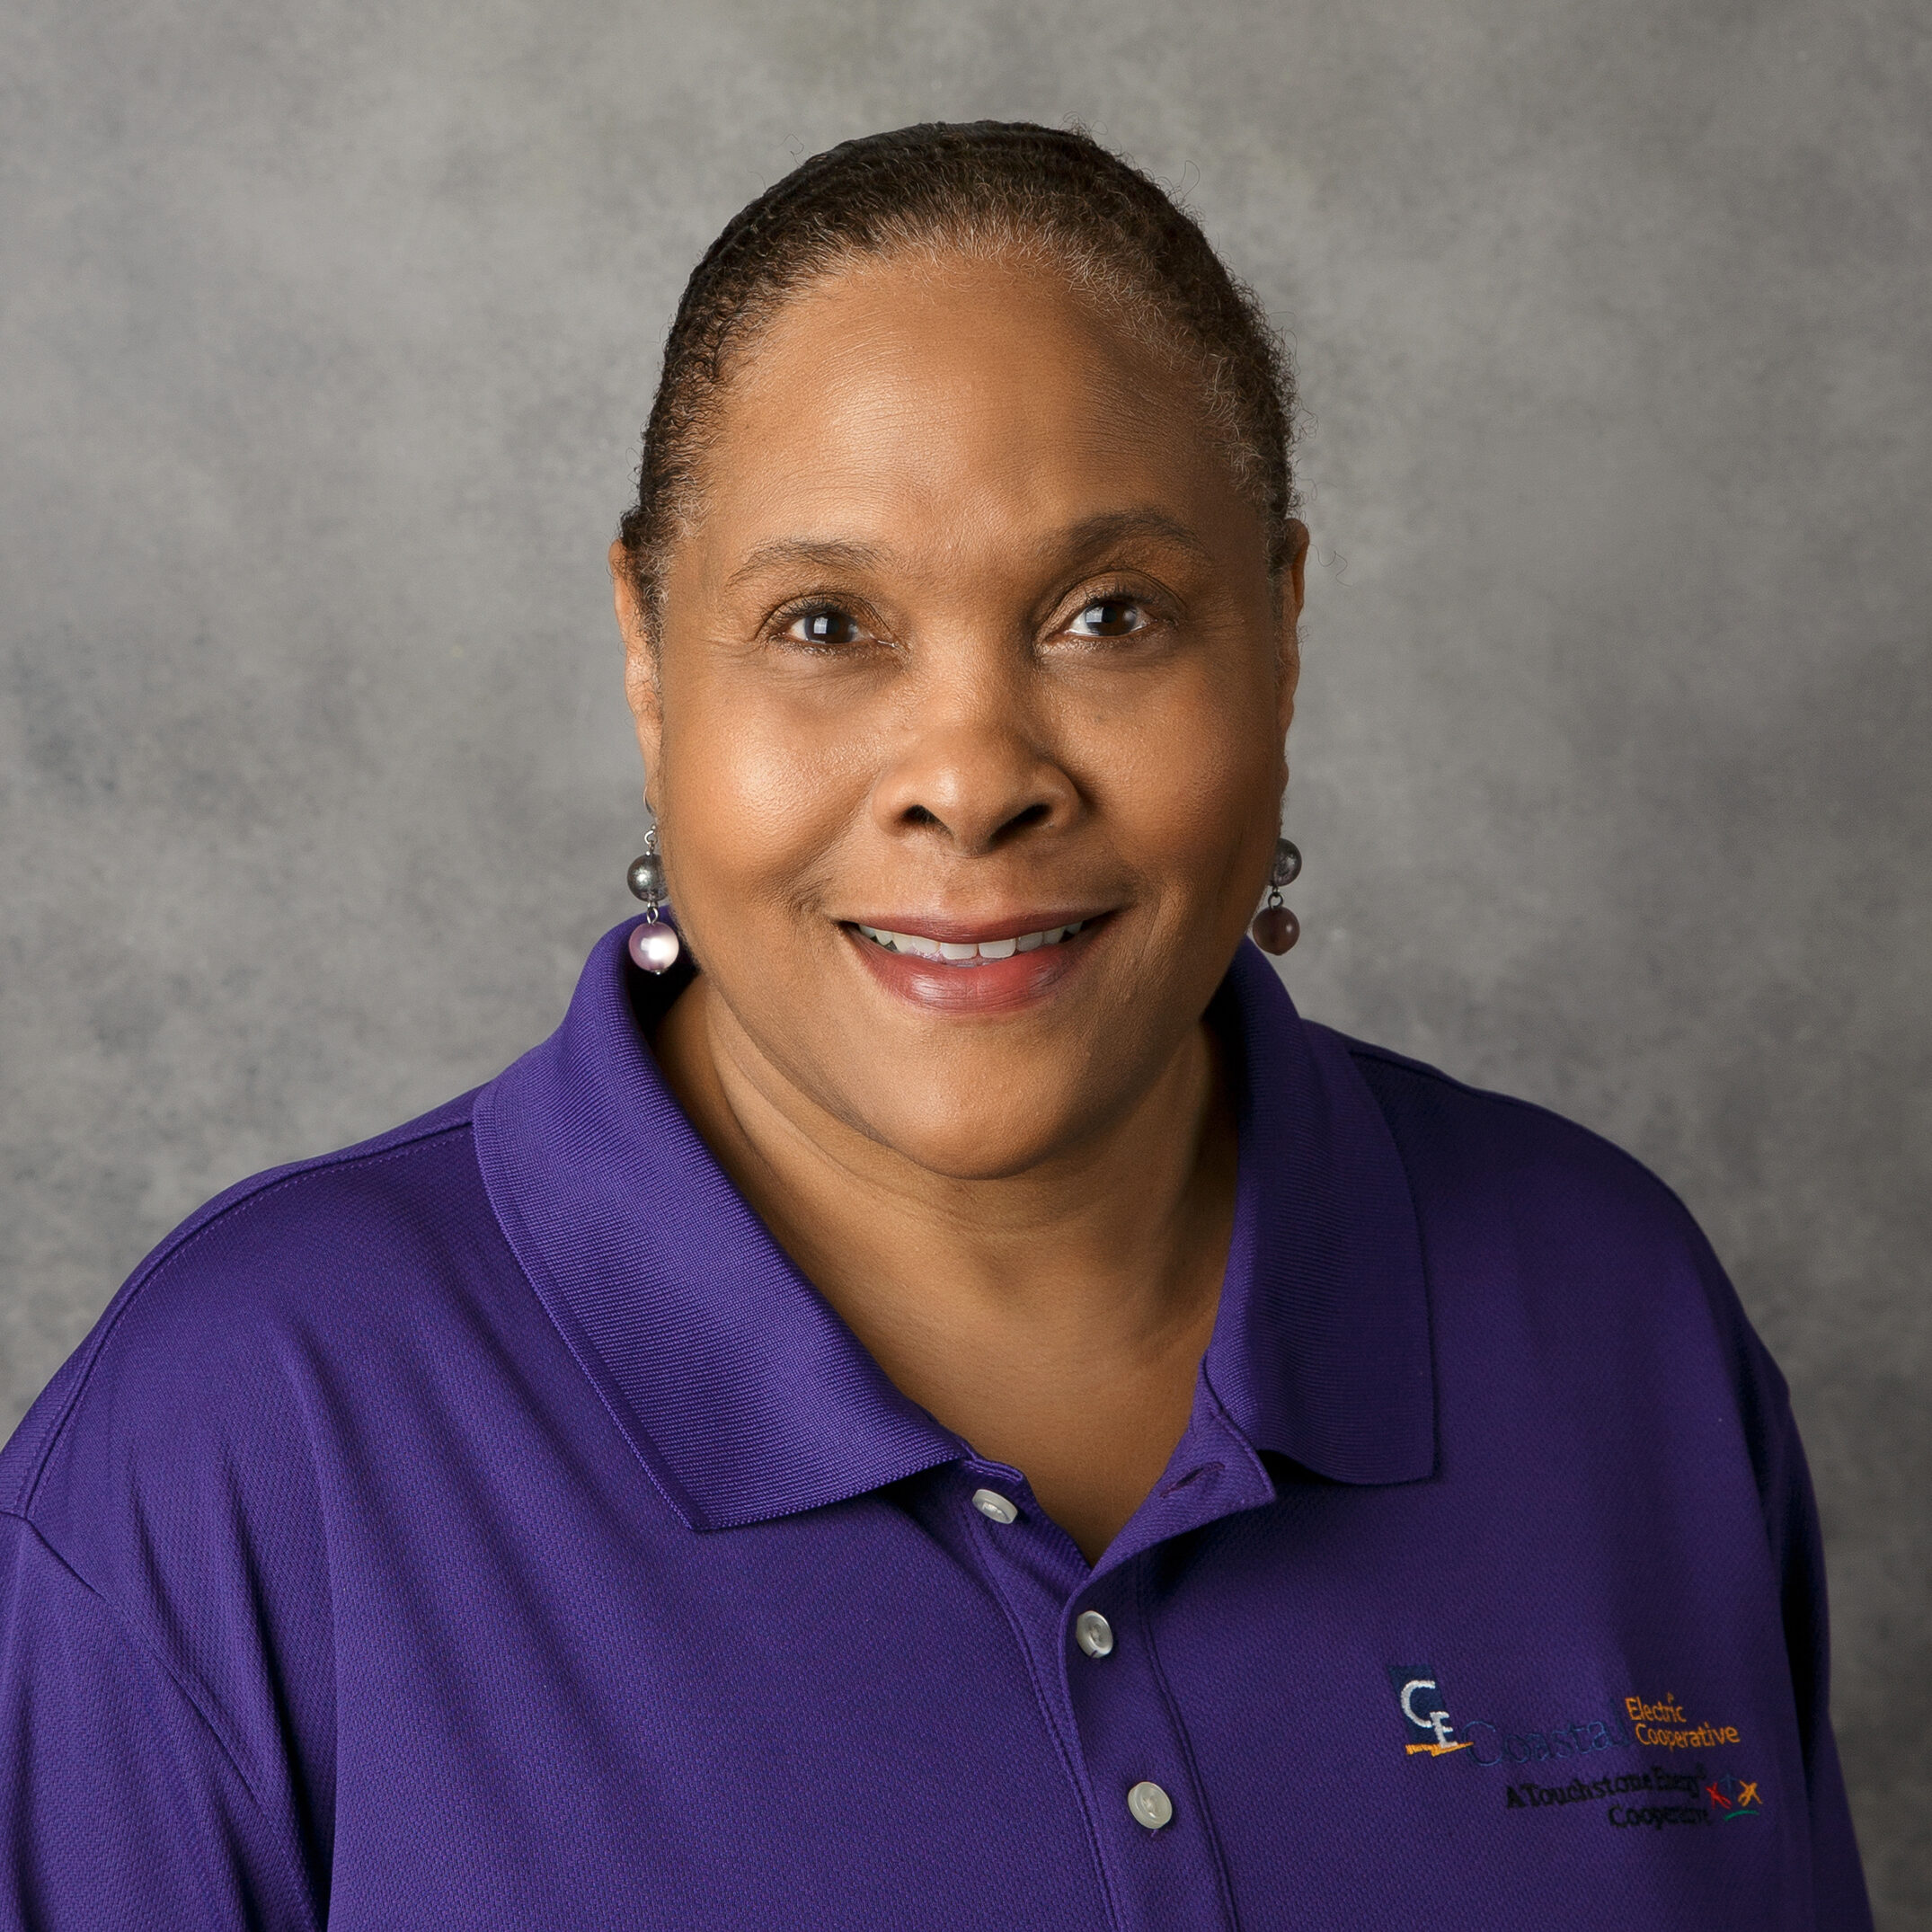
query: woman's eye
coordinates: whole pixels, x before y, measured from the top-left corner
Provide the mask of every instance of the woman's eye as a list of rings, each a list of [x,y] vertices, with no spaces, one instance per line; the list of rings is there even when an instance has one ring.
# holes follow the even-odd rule
[[[837,647],[858,643],[864,634],[858,621],[847,611],[832,607],[821,607],[799,614],[787,627],[785,635],[798,642],[820,647]]]
[[[1146,626],[1148,619],[1139,602],[1124,598],[1100,598],[1089,601],[1081,610],[1071,626],[1076,634],[1096,638],[1117,638],[1130,635]]]

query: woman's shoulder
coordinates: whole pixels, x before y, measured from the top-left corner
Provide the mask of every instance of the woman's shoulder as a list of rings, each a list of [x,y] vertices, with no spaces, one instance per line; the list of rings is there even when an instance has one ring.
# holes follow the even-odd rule
[[[1370,1092],[1400,1158],[1429,1263],[1431,1304],[1440,1340],[1462,1327],[1493,1337],[1500,1316],[1544,1366],[1559,1360],[1648,1374],[1660,1361],[1702,1362],[1724,1375],[1750,1415],[1753,1440],[1783,1430],[1786,1388],[1709,1241],[1678,1192],[1635,1157],[1594,1130],[1535,1103],[1475,1086],[1412,1058],[1321,1029],[1325,1050],[1343,1056]]]
[[[1343,1056],[1368,1087],[1400,1152],[1413,1188],[1421,1195],[1450,1189],[1461,1200],[1573,1224],[1582,1219],[1595,1236],[1703,1246],[1703,1236],[1678,1193],[1643,1162],[1600,1133],[1535,1102],[1469,1084],[1412,1057],[1311,1024],[1310,1032],[1325,1037],[1330,1051]]]
[[[291,1357],[332,1346],[331,1336],[370,1335],[412,1305],[411,1285],[448,1278],[450,1250],[477,1241],[489,1210],[471,1142],[472,1093],[385,1134],[327,1155],[262,1173],[228,1188],[191,1216],[141,1263],[31,1407],[0,1456],[0,1511],[32,1516],[58,1462],[74,1458],[137,1472],[150,1450],[202,1433],[258,1429],[275,1413]]]
[[[328,1762],[334,1535],[356,1496],[342,1486],[342,1469],[391,1453],[412,1422],[407,1380],[427,1381],[460,1354],[491,1292],[510,1278],[487,1258],[493,1228],[472,1146],[468,1095],[375,1139],[241,1182],[195,1213],[139,1265],[34,1405],[0,1456],[0,1628],[88,1659],[84,1668],[141,1687],[141,1710],[192,1712],[190,1733],[211,1732],[252,1794],[273,1793],[287,1775],[281,1740],[292,1727],[305,1760]]]
[[[1658,1341],[1695,1329],[1751,1376],[1777,1378],[1708,1238],[1679,1193],[1642,1161],[1600,1133],[1539,1103],[1470,1085],[1410,1057],[1319,1028],[1330,1050],[1344,1056],[1372,1096],[1401,1161],[1431,1268],[1438,1306],[1505,1292],[1558,1312],[1579,1344],[1605,1329]]]

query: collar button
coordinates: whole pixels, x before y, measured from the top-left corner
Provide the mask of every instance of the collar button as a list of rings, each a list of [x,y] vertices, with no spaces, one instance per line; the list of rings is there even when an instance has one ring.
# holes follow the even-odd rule
[[[1017,1520],[1019,1511],[1015,1504],[1004,1495],[991,1489],[981,1487],[974,1491],[971,1499],[972,1505],[982,1516],[994,1522],[1004,1525],[1010,1524]]]

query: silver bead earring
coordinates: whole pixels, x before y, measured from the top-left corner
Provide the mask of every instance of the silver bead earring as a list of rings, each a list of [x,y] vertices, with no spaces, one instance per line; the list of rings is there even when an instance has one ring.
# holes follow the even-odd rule
[[[1301,855],[1294,843],[1285,837],[1278,837],[1266,902],[1251,923],[1250,933],[1256,945],[1272,954],[1281,955],[1293,948],[1301,930],[1296,914],[1282,903],[1281,889],[1294,882],[1301,869]]]
[[[678,961],[682,947],[677,931],[659,918],[664,895],[665,877],[657,829],[654,826],[646,833],[644,852],[633,861],[626,876],[630,891],[645,904],[645,919],[632,929],[626,944],[630,958],[642,970],[660,975]]]

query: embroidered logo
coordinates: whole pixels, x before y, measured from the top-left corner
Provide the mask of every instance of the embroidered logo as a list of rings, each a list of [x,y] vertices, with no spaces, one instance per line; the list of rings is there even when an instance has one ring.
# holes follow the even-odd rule
[[[1706,1783],[1703,1794],[1708,1800],[1714,1821],[1732,1821],[1761,1814],[1763,1807],[1758,1781],[1726,1775]]]
[[[1703,1723],[1693,1724],[1687,1719],[1682,1706],[1668,1690],[1662,1701],[1647,1702],[1636,1696],[1625,1698],[1625,1707],[1639,1745],[1671,1750],[1703,1750],[1741,1741],[1738,1728]]]
[[[1387,1665],[1387,1673],[1399,1708],[1409,1757],[1425,1754],[1433,1759],[1470,1748],[1468,1741],[1453,1739],[1453,1727],[1435,1671],[1427,1665]]]

